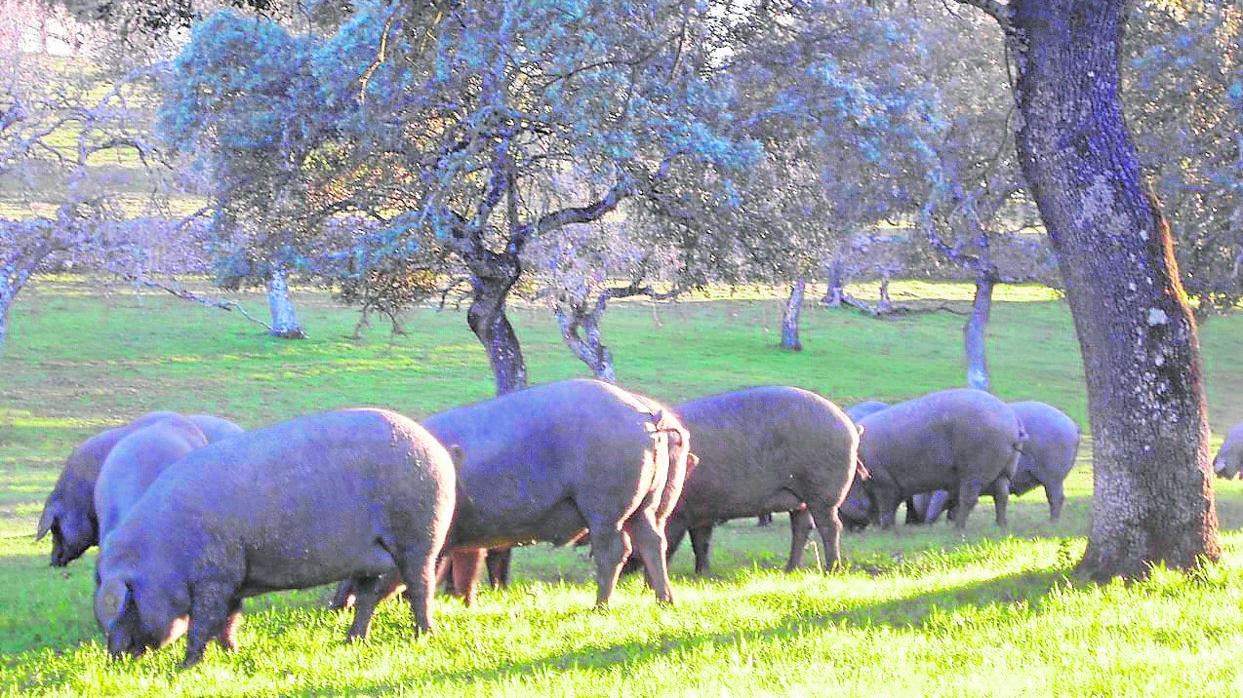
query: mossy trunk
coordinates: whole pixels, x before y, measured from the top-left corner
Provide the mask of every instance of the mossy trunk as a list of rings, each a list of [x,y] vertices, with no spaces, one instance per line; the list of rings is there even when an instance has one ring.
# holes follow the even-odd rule
[[[285,339],[305,339],[306,335],[298,320],[295,307],[289,294],[287,278],[285,271],[279,268],[273,268],[269,274],[266,283],[267,294],[271,319],[271,328],[268,334]]]
[[[799,326],[801,311],[805,292],[806,280],[800,276],[791,286],[791,290],[786,304],[782,323],[781,348],[790,351],[802,351],[802,346],[799,337]]]
[[[964,339],[968,387],[991,392],[991,380],[987,361],[986,340],[986,333],[991,311],[992,294],[997,280],[993,274],[984,269],[977,275],[975,293],[972,310],[968,320],[964,327]]]
[[[1124,123],[1119,92],[1119,50],[1126,14],[1126,0],[1013,0],[1009,40],[1017,71],[1015,94],[1020,115],[1016,135],[1020,162],[1058,258],[1084,361],[1093,441],[1095,489],[1089,543],[1078,570],[1094,579],[1143,576],[1154,565],[1187,568],[1221,556],[1209,460],[1209,443],[1196,326],[1179,279],[1169,230],[1153,197],[1146,195],[1138,159]]]
[[[515,255],[489,255],[489,265],[473,269],[473,298],[467,314],[468,325],[487,353],[498,395],[524,388],[527,384],[527,372],[519,341],[506,313],[507,296],[510,290],[519,277],[521,270]]]

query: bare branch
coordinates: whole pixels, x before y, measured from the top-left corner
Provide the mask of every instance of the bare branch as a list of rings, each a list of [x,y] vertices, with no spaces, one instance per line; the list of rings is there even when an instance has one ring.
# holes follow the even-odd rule
[[[236,301],[212,298],[201,296],[185,288],[173,281],[166,284],[130,273],[113,271],[120,276],[130,282],[149,288],[162,290],[176,297],[227,311],[236,311],[248,321],[260,325],[270,332],[272,329],[271,325],[256,318],[248,312]]]
[[[1004,31],[1009,32],[1012,27],[1013,10],[1008,4],[1004,4],[995,0],[955,0],[959,3],[975,7],[992,17]]]

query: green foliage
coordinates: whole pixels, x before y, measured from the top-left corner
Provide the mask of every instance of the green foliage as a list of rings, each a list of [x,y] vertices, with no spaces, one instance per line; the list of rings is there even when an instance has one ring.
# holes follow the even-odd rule
[[[317,291],[296,294],[304,315],[320,331],[297,345],[272,339],[231,315],[157,296],[119,291],[102,297],[78,280],[42,278],[18,300],[13,320],[17,326],[0,383],[0,694],[45,695],[695,695],[1026,695],[1141,696],[1159,687],[1174,694],[1231,694],[1242,678],[1233,660],[1243,632],[1241,537],[1227,532],[1223,563],[1196,575],[1157,570],[1150,581],[1097,587],[1074,581],[1071,568],[1082,554],[1090,507],[1090,444],[1070,478],[1063,522],[1050,523],[1039,492],[1012,501],[1010,531],[996,530],[985,503],[961,536],[945,526],[845,535],[846,571],[825,577],[809,569],[781,574],[789,540],[783,517],[767,529],[736,520],[714,536],[714,580],[694,579],[688,548],[674,556],[675,607],[659,607],[637,577],[624,580],[611,611],[595,611],[586,549],[525,548],[515,556],[515,587],[485,592],[470,610],[451,598],[437,601],[438,633],[412,642],[409,610],[397,602],[381,607],[369,642],[355,647],[342,642],[349,618],[323,609],[328,589],[266,595],[249,601],[237,655],[210,649],[202,667],[179,673],[180,643],[135,661],[109,662],[91,613],[93,553],[63,571],[46,566],[47,544],[30,540],[44,498],[72,446],[104,427],[155,408],[216,412],[253,427],[312,411],[357,404],[389,405],[416,417],[491,394],[487,361],[456,310],[414,312],[404,338],[373,330],[360,343],[346,340],[355,318]],[[961,373],[960,318],[942,312],[880,322],[846,311],[814,310],[804,319],[808,350],[797,356],[771,349],[782,302],[759,286],[731,301],[697,296],[671,306],[619,301],[607,320],[626,384],[671,403],[748,384],[791,383],[816,389],[844,404],[867,398],[897,400],[956,383]],[[991,327],[997,390],[1005,399],[1045,399],[1084,421],[1083,383],[1068,312],[1045,288],[1002,287]],[[1243,416],[1233,348],[1243,341],[1243,321],[1226,317],[1203,332],[1206,373],[1219,432]],[[582,367],[563,349],[547,310],[519,305],[514,314],[537,383],[582,374]],[[969,285],[894,284],[894,295],[913,305],[966,307]],[[1218,508],[1226,530],[1243,526],[1243,483],[1218,483]]]
[[[1136,3],[1131,15],[1123,95],[1129,123],[1133,125],[1137,147],[1177,242],[1175,249],[1187,292],[1198,301],[1197,315],[1231,309],[1243,295],[1239,282],[1239,268],[1243,261],[1243,95],[1243,12],[1237,3],[1198,2],[1177,4],[1152,1]]]

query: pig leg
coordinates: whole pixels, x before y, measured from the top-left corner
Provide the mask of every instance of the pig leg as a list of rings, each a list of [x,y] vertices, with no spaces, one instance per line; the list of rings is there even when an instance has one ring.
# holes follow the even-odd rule
[[[346,642],[353,642],[365,639],[368,634],[371,621],[374,611],[380,600],[379,591],[380,576],[368,576],[351,579],[354,590],[354,607],[355,615],[346,637]]]
[[[665,603],[674,603],[666,562],[666,542],[663,534],[655,519],[655,512],[650,508],[642,508],[633,515],[627,525],[627,533],[644,566],[646,580],[655,592],[658,601]],[[692,540],[695,541],[695,531],[691,530]]]
[[[1050,511],[1050,518],[1053,522],[1059,520],[1060,515],[1065,499],[1063,488],[1063,483],[1059,481],[1056,481],[1044,484],[1044,488],[1049,505]]]
[[[793,510],[789,512],[791,532],[791,547],[788,561],[785,567],[785,572],[790,572],[798,568],[801,564],[801,558],[813,525],[811,514],[806,507],[798,510]]]
[[[347,579],[340,582],[328,607],[332,610],[347,610],[353,607],[355,603],[355,580],[351,579]]]
[[[614,524],[600,524],[590,525],[589,530],[592,552],[596,567],[596,579],[598,587],[596,606],[601,607],[607,606],[615,587],[624,560],[631,553],[629,538]]]
[[[665,534],[666,544],[666,561],[671,560],[672,556],[676,552],[688,530],[686,521],[683,517],[675,515],[676,516],[670,516],[666,524]]]
[[[231,611],[238,606],[239,600],[232,597],[233,587],[216,581],[197,584],[191,592],[190,624],[187,636],[186,654],[180,667],[184,669],[193,666],[201,661],[207,645],[213,639],[221,636],[225,631]]]
[[[814,524],[820,536],[824,548],[823,559],[823,570],[827,572],[837,569],[840,565],[840,543],[842,524],[836,508],[826,500],[819,500],[813,502],[809,502],[805,511],[808,516],[808,527]]]
[[[395,596],[403,592],[405,587],[400,575],[394,571],[381,575],[379,584],[377,588],[377,594],[379,599],[378,603],[382,603]]]
[[[949,491],[944,490],[936,490],[928,496],[927,501],[924,519],[929,524],[935,523],[942,513],[946,512],[947,519],[952,519],[952,516],[947,512],[951,508]]]
[[[486,548],[457,550],[451,554],[453,594],[462,598],[465,606],[470,607],[473,603],[477,587],[478,581],[485,558],[492,555]]]
[[[241,624],[241,619],[242,603],[241,599],[236,599],[229,611],[223,632],[217,637],[217,641],[223,650],[230,651],[236,651],[239,646],[237,637],[237,633]]]
[[[406,586],[405,595],[410,605],[416,628],[416,635],[435,630],[432,618],[431,603],[436,574],[437,550],[429,546],[415,546],[403,548],[393,548],[393,557],[402,579]]]
[[[485,558],[491,588],[507,588],[509,578],[512,549],[507,547],[488,549]]]
[[[954,511],[953,524],[956,531],[965,529],[968,516],[978,501],[981,488],[980,482],[974,479],[961,481],[959,488],[959,497]]]
[[[996,525],[1003,528],[1007,526],[1007,510],[1009,491],[1009,478],[1003,473],[993,484],[993,494],[995,510],[995,519]]]
[[[897,492],[888,487],[880,487],[875,489],[875,494],[872,498],[875,503],[879,517],[880,523],[883,530],[889,530],[894,527],[897,508],[900,502]]]
[[[703,526],[691,528],[689,532],[695,561],[695,575],[700,576],[709,576],[710,572],[710,544],[714,526],[710,523]]]

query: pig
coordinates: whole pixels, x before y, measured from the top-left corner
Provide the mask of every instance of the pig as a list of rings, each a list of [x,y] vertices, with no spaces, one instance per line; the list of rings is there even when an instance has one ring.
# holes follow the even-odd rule
[[[854,530],[862,530],[869,524],[869,505],[860,483],[851,487],[846,496],[839,507],[839,517],[847,529]],[[857,403],[844,409],[846,413],[856,425],[864,418],[889,407],[889,403],[873,400]],[[914,503],[909,497],[906,502],[907,510],[906,523],[913,523],[915,516]]]
[[[1213,460],[1214,471],[1217,476],[1226,479],[1232,479],[1238,476],[1243,462],[1243,422],[1231,428]]]
[[[1080,429],[1073,419],[1056,408],[1045,403],[1033,401],[1009,402],[1028,435],[1019,457],[1014,476],[1010,478],[1008,493],[1018,497],[1038,486],[1043,486],[1050,509],[1050,519],[1057,522],[1065,500],[1063,483],[1075,463],[1081,436]],[[939,491],[916,496],[924,502],[925,509],[924,520],[929,523],[934,522],[943,510],[952,509],[957,501],[948,492]]]
[[[1050,520],[1058,521],[1065,499],[1063,485],[1076,460],[1081,437],[1081,430],[1074,420],[1053,406],[1034,401],[1009,402],[1029,437],[1018,460],[1015,476],[1010,481],[1010,494],[1020,496],[1039,485],[1044,487],[1050,510]]]
[[[194,423],[203,433],[208,443],[213,443],[244,432],[243,428],[232,421],[216,416],[208,414],[194,414],[187,416],[188,420]]]
[[[92,437],[78,447],[70,456],[53,490],[46,500],[35,538],[39,541],[50,532],[53,540],[50,564],[56,567],[63,567],[79,557],[88,549],[98,543],[98,527],[93,494],[100,467],[115,444],[132,431],[165,419],[182,417],[177,412],[159,411],[146,414],[123,426],[106,430]],[[242,432],[242,428],[227,420],[209,415],[194,415],[188,418],[199,425],[209,443]]]
[[[436,560],[447,535],[455,504],[455,464],[449,452],[420,425],[396,413],[382,409],[358,408],[306,416],[236,436],[193,451],[163,472],[104,541],[98,561],[95,612],[112,656],[137,655],[175,640],[184,631],[188,636],[183,668],[200,662],[209,639],[220,637],[232,648],[243,599],[274,590],[305,588],[354,577],[362,590],[372,591],[380,574],[395,567],[405,582],[417,632],[432,631],[431,594]],[[374,608],[361,600],[346,639],[365,638]]]
[[[192,451],[207,445],[207,438],[195,423],[179,415],[172,416],[133,430],[115,444],[101,465],[93,491],[93,504],[97,519],[99,540],[104,540],[157,477],[169,466],[183,458]]]
[[[943,489],[957,494],[961,512],[954,520],[955,528],[962,529],[982,490],[991,484],[997,511],[997,524],[1004,526],[1009,483],[1015,472],[1020,449],[1028,437],[1013,409],[987,392],[971,389],[952,389],[932,393],[890,407],[861,419],[860,460],[871,475],[852,496],[853,503],[867,502],[870,517],[887,529],[892,527],[897,506],[905,498],[920,493]]]
[[[875,400],[860,402],[845,408],[846,413],[856,424],[865,417],[885,409],[891,406],[887,403]]]
[[[800,565],[803,548],[813,526],[818,530],[824,545],[824,567],[829,570],[839,562],[841,524],[836,511],[855,475],[859,439],[855,426],[846,414],[829,400],[809,391],[787,386],[765,386],[744,389],[682,403],[673,408],[694,438],[698,463],[687,476],[680,499],[665,529],[671,555],[689,530],[694,553],[696,575],[710,574],[709,545],[715,522],[780,510],[790,511],[792,536],[790,555],[785,568],[789,572]]]
[[[445,550],[451,553],[455,589],[470,603],[485,548],[502,548],[538,541],[566,544],[586,539],[591,545],[596,568],[597,606],[607,606],[633,542],[659,602],[674,602],[666,567],[665,524],[680,495],[689,457],[690,436],[673,412],[656,401],[597,380],[575,379],[532,387],[430,416],[422,424],[443,443],[460,446],[465,454],[458,476],[458,508]],[[333,604],[342,607],[363,602],[363,594],[350,585],[338,589]],[[377,590],[381,598],[395,589],[395,579]]]

